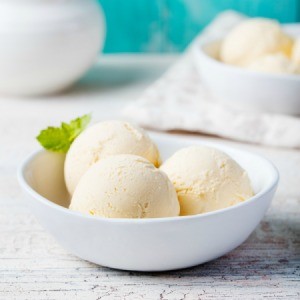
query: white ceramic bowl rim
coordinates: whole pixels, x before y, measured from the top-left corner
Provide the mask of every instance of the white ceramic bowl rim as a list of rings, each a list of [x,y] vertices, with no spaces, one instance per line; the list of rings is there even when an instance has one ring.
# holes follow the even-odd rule
[[[211,40],[208,42],[199,44],[201,43],[196,44],[195,51],[197,54],[202,56],[206,59],[211,63],[221,67],[229,69],[235,72],[247,72],[249,75],[262,78],[274,78],[282,80],[291,80],[296,81],[300,83],[300,74],[283,74],[285,73],[280,74],[256,71],[240,67],[233,65],[227,64],[209,55],[205,49],[207,47],[214,44],[220,43],[223,40],[217,39],[219,40]]]
[[[54,203],[42,196],[33,189],[27,182],[24,175],[27,167],[29,163],[33,160],[36,155],[45,150],[39,150],[34,152],[25,159],[18,170],[17,175],[19,183],[23,189],[27,191],[32,197],[46,205],[52,208],[60,210],[65,213],[73,215],[80,217],[85,218],[106,222],[129,223],[158,223],[162,222],[183,221],[200,218],[204,218],[208,217],[212,215],[221,214],[227,211],[233,210],[239,207],[247,205],[256,200],[263,194],[267,193],[274,188],[277,184],[279,180],[279,175],[278,171],[271,161],[259,155],[250,153],[255,156],[259,158],[264,160],[267,167],[271,169],[273,174],[273,178],[271,179],[269,184],[263,188],[256,194],[252,197],[243,202],[230,207],[206,213],[195,215],[158,218],[133,219],[123,218],[106,218],[99,216],[91,216],[87,214],[83,214],[79,212],[73,211],[69,209]],[[214,143],[206,142],[201,144],[207,145],[216,146],[218,145]],[[225,147],[221,147],[231,149],[231,147]],[[248,152],[243,150],[243,154]]]

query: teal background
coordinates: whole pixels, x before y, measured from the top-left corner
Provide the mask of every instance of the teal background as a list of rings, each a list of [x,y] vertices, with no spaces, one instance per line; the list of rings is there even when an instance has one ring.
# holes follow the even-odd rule
[[[300,21],[300,0],[98,0],[103,8],[106,17],[107,27],[107,33],[104,52],[108,53],[125,52],[179,52],[183,50],[195,36],[198,33],[221,11],[229,9],[233,9],[252,17],[257,16],[261,16],[276,19],[283,23]]]

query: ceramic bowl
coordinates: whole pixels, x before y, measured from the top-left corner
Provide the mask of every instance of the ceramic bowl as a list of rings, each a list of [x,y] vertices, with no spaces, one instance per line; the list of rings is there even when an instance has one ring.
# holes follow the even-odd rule
[[[35,96],[55,93],[67,88],[82,76],[96,60],[98,53],[102,48],[105,32],[105,23],[102,11],[96,0],[77,0],[67,1],[63,0],[47,1],[28,0],[24,1],[0,0],[0,38],[1,42],[0,53],[0,94],[14,96]]]
[[[198,72],[200,73],[201,79],[218,101],[238,109],[252,111],[279,113],[298,115],[300,114],[300,75],[276,74],[257,72],[237,67],[224,63],[219,60],[221,41],[212,41],[202,45],[195,45],[194,52],[195,62]]]
[[[237,161],[248,173],[255,191],[255,196],[237,205],[224,209],[199,215],[151,219],[111,219],[81,214],[68,209],[69,197],[64,184],[63,171],[64,155],[41,151],[34,153],[27,158],[18,171],[18,179],[27,197],[23,197],[44,228],[50,232],[64,248],[81,258],[100,265],[118,269],[141,271],[163,271],[191,267],[217,258],[227,253],[237,247],[246,240],[262,219],[271,202],[278,183],[278,173],[275,167],[267,160],[257,155],[218,144],[202,143],[199,139],[174,137],[158,134],[151,135],[161,151],[164,160],[180,148],[192,145],[205,144],[218,148],[227,153]]]

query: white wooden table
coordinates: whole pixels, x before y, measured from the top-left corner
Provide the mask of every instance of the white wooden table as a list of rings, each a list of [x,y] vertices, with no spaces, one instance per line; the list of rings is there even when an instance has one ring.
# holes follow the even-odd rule
[[[244,244],[224,257],[193,268],[171,272],[150,274],[112,270],[83,261],[66,251],[41,227],[28,209],[16,179],[16,169],[24,157],[40,147],[34,139],[40,129],[89,112],[93,112],[93,119],[97,121],[117,117],[121,109],[130,101],[134,100],[153,79],[157,77],[173,61],[173,57],[118,57],[102,58],[97,67],[92,70],[87,77],[66,93],[41,99],[0,99],[0,299],[213,299],[261,299],[265,298],[300,299],[300,150],[276,149],[224,141],[226,143],[251,150],[265,155],[277,165],[281,174],[280,186],[271,208],[258,228]],[[198,136],[203,139],[218,139],[208,137]]]

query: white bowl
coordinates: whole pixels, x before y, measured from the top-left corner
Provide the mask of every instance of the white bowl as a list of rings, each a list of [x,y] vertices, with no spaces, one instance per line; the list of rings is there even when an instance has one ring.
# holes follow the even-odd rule
[[[8,0],[0,0],[0,39],[1,43],[0,52],[0,93],[6,95],[27,96],[48,94],[60,91],[68,87],[83,75],[94,62],[103,44],[105,31],[104,18],[100,8],[96,0],[72,0],[68,1],[60,0],[53,1],[21,0],[16,1]]]
[[[257,72],[233,66],[222,62],[218,60],[221,45],[221,41],[214,41],[201,45],[197,45],[194,49],[194,54],[196,66],[201,77],[201,79],[218,101],[222,102],[236,108],[244,110],[265,112],[280,113],[296,115],[300,114],[300,75],[276,74]]]
[[[33,154],[25,161],[19,170],[18,175],[19,181],[28,196],[26,200],[40,222],[57,240],[64,247],[76,255],[91,262],[108,267],[127,270],[144,271],[163,271],[194,266],[212,260],[225,254],[238,246],[245,241],[261,220],[270,204],[278,183],[278,173],[275,167],[268,161],[260,156],[243,151],[215,144],[208,144],[224,151],[234,158],[248,172],[256,195],[243,203],[221,210],[194,216],[148,219],[110,219],[86,215],[67,209],[69,202],[63,179],[63,168],[64,156],[44,151],[40,151]],[[205,144],[196,139],[179,138],[155,134],[151,136],[159,147],[164,159],[180,148],[192,145]]]

